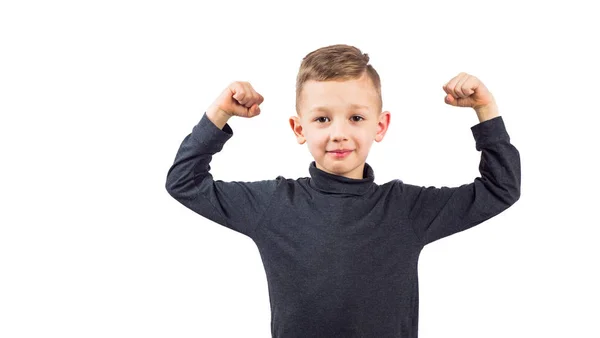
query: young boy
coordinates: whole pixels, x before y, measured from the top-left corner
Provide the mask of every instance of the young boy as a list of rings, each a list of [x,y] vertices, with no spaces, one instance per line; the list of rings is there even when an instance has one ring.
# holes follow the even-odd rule
[[[477,150],[482,152],[479,170],[481,174],[474,182],[457,187],[426,187],[407,184],[397,179],[381,185],[374,183],[374,169],[365,161],[373,141],[381,142],[389,126],[390,113],[382,110],[380,80],[367,55],[354,46],[334,45],[314,50],[303,59],[297,79],[296,108],[298,116],[290,117],[290,124],[299,144],[306,143],[313,159],[308,168],[311,177],[291,179],[280,176],[274,179],[249,182],[214,180],[210,172],[210,160],[234,134],[227,122],[232,116],[249,117],[258,116],[263,98],[248,82],[233,82],[211,105],[181,145],[167,176],[166,188],[170,195],[187,207],[202,216],[251,238],[258,247],[267,276],[271,310],[271,331],[273,337],[390,337],[417,338],[419,301],[417,267],[420,252],[426,244],[475,226],[502,212],[520,198],[520,155],[510,140],[492,95],[476,77],[462,72],[443,86],[447,105],[474,108],[480,123],[471,127]]]

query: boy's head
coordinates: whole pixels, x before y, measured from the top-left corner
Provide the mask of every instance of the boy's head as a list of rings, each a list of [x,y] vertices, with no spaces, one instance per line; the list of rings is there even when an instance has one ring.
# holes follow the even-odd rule
[[[308,54],[303,58],[297,78],[296,87],[296,112],[298,116],[292,116],[289,121],[300,145],[307,142],[310,153],[314,157],[317,168],[330,173],[356,179],[362,179],[365,162],[373,141],[381,142],[390,123],[390,113],[386,111],[382,112],[382,102],[380,80],[378,73],[369,63],[369,54],[363,54],[358,48],[343,44],[339,44],[320,48]],[[351,150],[344,156],[337,155],[334,150],[345,149]]]

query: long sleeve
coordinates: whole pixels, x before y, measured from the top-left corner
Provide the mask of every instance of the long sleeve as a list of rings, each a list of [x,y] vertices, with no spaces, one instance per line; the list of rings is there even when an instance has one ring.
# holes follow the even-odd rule
[[[520,156],[518,151],[511,143],[502,118],[499,116],[474,125],[471,129],[476,142],[476,150],[481,151],[481,158],[479,168],[481,176],[474,179],[473,183],[462,185],[458,187],[443,187],[439,188],[410,185],[404,185],[406,195],[410,196],[412,208],[409,213],[409,218],[417,236],[421,240],[421,244],[425,245],[442,238],[470,228],[487,220],[507,209],[520,198],[521,173]]]
[[[202,216],[226,227],[252,238],[253,232],[267,208],[279,182],[284,178],[280,176],[273,180],[265,180],[250,182],[233,181],[229,182],[214,180],[210,170],[210,163],[213,155],[222,150],[224,145],[233,135],[233,131],[228,123],[220,130],[204,113],[200,121],[184,139],[177,153],[173,164],[168,171],[165,188],[170,195],[185,206]],[[252,164],[240,163],[240,171]]]

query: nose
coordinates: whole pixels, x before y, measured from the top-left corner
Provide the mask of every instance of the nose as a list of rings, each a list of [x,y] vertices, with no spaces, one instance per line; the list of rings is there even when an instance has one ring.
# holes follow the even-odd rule
[[[342,119],[339,119],[330,125],[330,138],[334,141],[342,141],[347,140],[347,129],[348,127],[346,122]]]

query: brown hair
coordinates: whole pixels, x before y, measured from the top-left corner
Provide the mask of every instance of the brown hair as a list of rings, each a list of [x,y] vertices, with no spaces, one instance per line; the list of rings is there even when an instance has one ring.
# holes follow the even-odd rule
[[[368,63],[370,58],[367,53],[363,53],[356,47],[344,44],[337,44],[320,48],[309,53],[303,59],[297,76],[296,85],[296,111],[300,114],[299,108],[301,95],[304,83],[310,80],[321,81],[358,79],[366,72],[377,92],[379,104],[378,109],[381,114],[382,103],[381,86],[380,78],[376,70]]]

